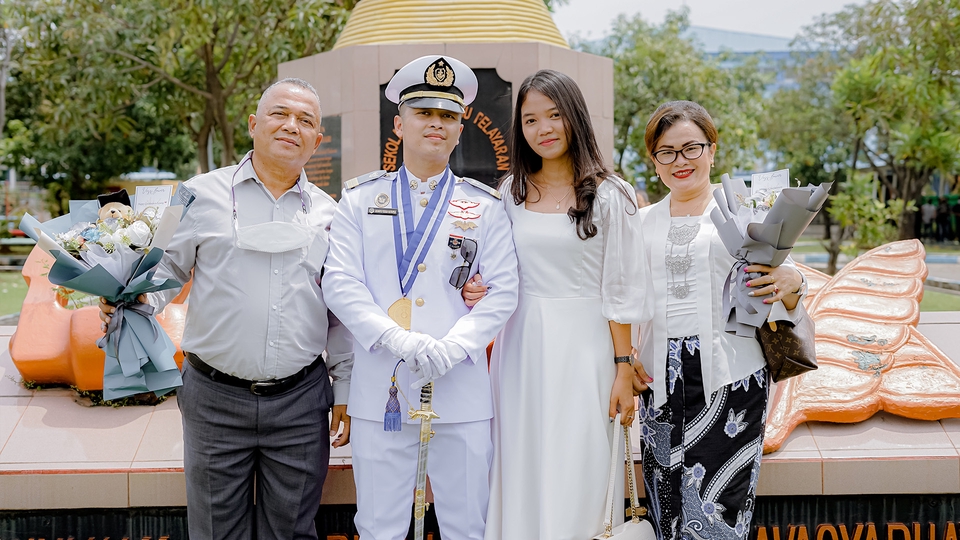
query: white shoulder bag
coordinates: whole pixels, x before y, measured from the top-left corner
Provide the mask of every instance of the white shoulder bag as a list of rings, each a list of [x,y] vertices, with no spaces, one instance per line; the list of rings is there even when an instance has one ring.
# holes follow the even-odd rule
[[[612,445],[611,466],[605,511],[604,532],[596,536],[592,540],[655,540],[655,534],[650,522],[643,520],[639,520],[639,516],[645,514],[645,510],[639,507],[629,426],[621,426],[619,413],[614,421],[616,425]],[[629,513],[633,519],[613,528],[614,512],[614,496],[621,431],[624,437],[625,447],[625,462],[631,506]]]

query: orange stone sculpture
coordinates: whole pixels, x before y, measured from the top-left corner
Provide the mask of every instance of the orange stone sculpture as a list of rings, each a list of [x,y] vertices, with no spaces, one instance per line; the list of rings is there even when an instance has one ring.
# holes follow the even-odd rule
[[[23,304],[17,329],[10,341],[9,348],[12,360],[24,380],[41,383],[60,383],[74,385],[81,390],[100,390],[103,386],[104,354],[95,343],[103,334],[100,328],[99,307],[89,306],[74,310],[67,309],[62,298],[57,295],[55,286],[45,277],[54,260],[40,248],[34,247],[25,264],[22,273],[28,285],[28,292]],[[178,349],[174,360],[182,367],[183,355],[179,348],[187,306],[184,302],[191,286],[188,282],[174,300],[156,318]]]
[[[768,453],[778,449],[797,425],[807,421],[850,423],[862,421],[881,411],[913,419],[926,420],[960,417],[960,368],[917,330],[924,280],[927,275],[924,247],[916,239],[887,244],[869,251],[848,264],[833,277],[806,267],[802,268],[811,289],[804,304],[816,323],[816,346],[819,369],[777,384],[772,397],[765,432],[764,451]]]

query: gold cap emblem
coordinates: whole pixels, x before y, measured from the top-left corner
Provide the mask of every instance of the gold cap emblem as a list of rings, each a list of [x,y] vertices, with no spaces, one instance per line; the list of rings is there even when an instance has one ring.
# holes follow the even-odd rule
[[[439,58],[428,66],[424,75],[424,80],[427,84],[432,86],[448,88],[454,86],[455,76],[455,71],[443,58]]]

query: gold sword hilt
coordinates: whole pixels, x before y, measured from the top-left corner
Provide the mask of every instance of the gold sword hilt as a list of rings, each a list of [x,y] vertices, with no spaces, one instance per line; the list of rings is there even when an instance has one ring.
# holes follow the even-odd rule
[[[409,417],[412,419],[419,419],[419,420],[440,418],[438,417],[440,416],[431,409],[424,410],[425,409],[413,410],[408,411]]]
[[[433,381],[424,385],[421,389],[421,409],[408,411],[409,416],[411,419],[430,420],[441,417],[432,409]]]

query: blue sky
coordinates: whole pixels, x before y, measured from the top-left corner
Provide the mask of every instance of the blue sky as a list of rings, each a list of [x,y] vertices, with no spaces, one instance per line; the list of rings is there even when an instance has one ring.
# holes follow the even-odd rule
[[[639,13],[645,20],[655,23],[661,23],[667,11],[685,5],[690,8],[691,25],[790,38],[794,37],[805,25],[813,23],[819,15],[838,11],[847,3],[864,4],[864,0],[847,1],[829,0],[683,0],[672,2],[660,0],[569,0],[568,4],[557,9],[553,18],[565,38],[578,33],[584,39],[597,39],[608,33],[612,20],[620,13],[631,15]]]

